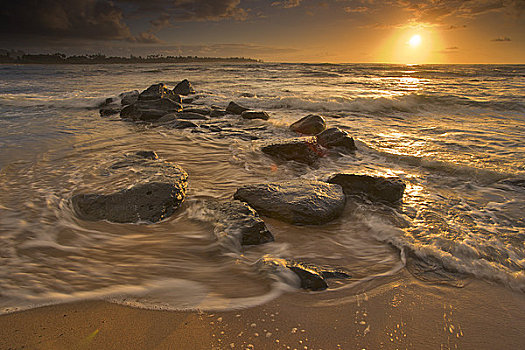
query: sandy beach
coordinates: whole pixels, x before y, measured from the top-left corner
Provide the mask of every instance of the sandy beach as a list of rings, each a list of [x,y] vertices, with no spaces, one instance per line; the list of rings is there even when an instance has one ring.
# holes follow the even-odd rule
[[[0,349],[248,349],[500,349],[520,349],[525,342],[525,335],[522,330],[525,319],[525,299],[522,295],[498,286],[474,280],[463,288],[446,287],[424,284],[403,271],[401,278],[357,295],[343,291],[315,293],[302,292],[290,293],[264,305],[248,309],[217,313],[208,311],[178,312],[142,310],[99,301],[89,301],[46,307],[0,316]]]

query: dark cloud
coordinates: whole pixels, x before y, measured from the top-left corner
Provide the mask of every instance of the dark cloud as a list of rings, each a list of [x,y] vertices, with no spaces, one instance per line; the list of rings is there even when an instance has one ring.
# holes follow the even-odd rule
[[[152,32],[148,31],[147,32],[143,32],[137,35],[128,37],[126,40],[129,42],[135,43],[152,44],[158,44],[163,42]]]
[[[497,37],[499,38],[495,38],[490,41],[494,42],[510,42],[511,40],[511,38],[507,37]]]
[[[302,0],[283,0],[279,1],[276,1],[272,2],[271,6],[276,6],[284,8],[289,8],[298,7],[301,3]]]
[[[21,0],[17,1],[10,1],[2,4],[2,10],[0,14],[0,34],[23,34],[59,37],[69,37],[99,39],[124,39],[130,36],[130,29],[123,20],[122,10],[109,1],[103,0],[79,0],[75,1],[65,0]]]

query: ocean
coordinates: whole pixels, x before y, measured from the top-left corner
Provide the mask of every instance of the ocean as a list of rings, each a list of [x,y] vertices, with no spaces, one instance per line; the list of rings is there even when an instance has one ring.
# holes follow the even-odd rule
[[[185,64],[107,65],[0,65],[0,313],[78,300],[99,299],[143,308],[177,310],[229,310],[262,304],[284,293],[302,293],[290,278],[261,272],[256,261],[267,255],[346,269],[353,278],[331,282],[325,294],[335,291],[360,292],[394,280],[404,268],[427,283],[460,287],[475,278],[501,285],[523,294],[525,290],[525,65],[509,65],[278,64],[274,63],[230,64]],[[276,242],[227,250],[217,242],[215,229],[204,217],[197,200],[204,198],[230,199],[241,185],[300,178],[325,180],[337,172],[399,177],[407,184],[402,204],[395,206],[366,202],[349,203],[341,217],[322,226],[293,226],[268,217],[264,219]],[[189,173],[189,191],[184,205],[170,218],[152,225],[82,221],[73,212],[70,199],[74,194],[100,191],[104,188],[103,173],[124,154],[139,150],[153,150],[163,159],[180,165]],[[129,123],[116,116],[100,117],[97,106],[106,98],[161,82],[171,87],[187,77],[198,92],[195,104],[225,106],[231,101],[271,114],[269,121],[245,120],[229,115],[216,120],[223,127],[221,132],[177,130],[163,126]],[[329,127],[339,127],[354,137],[358,150],[355,154],[328,155],[316,166],[276,161],[259,151],[264,142],[294,136],[287,125],[309,114],[323,115]]]

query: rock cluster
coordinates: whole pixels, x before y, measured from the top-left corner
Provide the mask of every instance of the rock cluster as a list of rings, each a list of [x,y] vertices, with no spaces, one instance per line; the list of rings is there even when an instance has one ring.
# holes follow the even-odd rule
[[[271,242],[275,239],[259,215],[273,218],[295,225],[322,225],[342,216],[347,200],[358,200],[363,197],[371,201],[394,203],[402,201],[405,185],[400,179],[341,173],[333,175],[328,181],[298,180],[264,183],[243,186],[237,189],[232,200],[197,200],[206,214],[206,220],[212,223],[217,240],[223,245],[248,246]],[[132,182],[105,193],[76,194],[72,199],[73,208],[80,218],[87,220],[106,220],[120,223],[141,222],[154,223],[164,219],[175,213],[185,199],[189,176],[179,166],[159,160],[157,154],[151,151],[139,151],[110,166],[109,172],[123,172],[141,169],[147,176],[129,176]],[[267,112],[253,110],[231,101],[225,109],[216,106],[188,105],[198,100],[199,95],[181,98],[197,92],[186,78],[171,90],[161,83],[153,85],[140,93],[136,90],[124,93],[115,98],[109,98],[100,105],[100,114],[104,116],[118,113],[124,119],[139,123],[151,123],[175,129],[190,129],[194,132],[217,132],[226,137],[236,136],[248,140],[258,138],[246,132],[256,129],[265,130],[264,126],[231,131],[231,123],[216,120],[225,116],[239,116],[240,120],[269,120],[270,116]],[[357,150],[354,140],[347,132],[336,127],[327,128],[325,119],[318,115],[307,115],[288,127],[295,135],[276,141],[267,142],[261,149],[264,154],[281,161],[292,161],[316,167],[320,159],[328,154],[352,153]],[[287,259],[283,259],[265,256],[258,264],[262,269],[291,271],[299,278],[302,289],[321,290],[327,288],[326,278],[350,278],[346,272]]]

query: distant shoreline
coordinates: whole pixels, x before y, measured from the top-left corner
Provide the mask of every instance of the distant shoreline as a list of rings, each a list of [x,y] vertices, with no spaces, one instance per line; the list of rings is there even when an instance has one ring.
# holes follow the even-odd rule
[[[66,56],[63,54],[37,54],[33,55],[25,54],[15,57],[8,55],[0,55],[0,64],[80,64],[147,64],[170,63],[229,63],[261,63],[263,60],[241,57],[232,57],[228,58],[212,57],[184,56],[162,56],[152,55],[145,57],[138,56],[122,57],[106,57],[105,55],[73,56]]]

